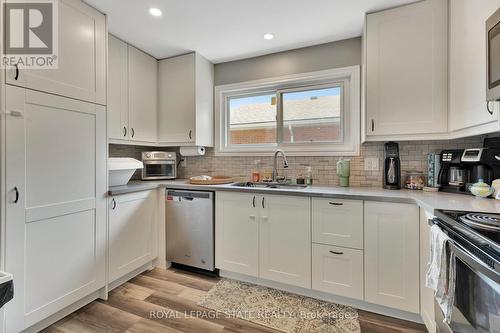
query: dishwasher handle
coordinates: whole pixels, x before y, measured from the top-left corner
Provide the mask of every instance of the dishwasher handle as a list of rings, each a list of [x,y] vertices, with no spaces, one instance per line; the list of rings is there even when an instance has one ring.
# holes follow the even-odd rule
[[[166,193],[167,197],[181,197],[182,199],[191,201],[196,198],[199,199],[210,199],[210,201],[213,197],[213,192],[199,191],[194,191],[172,190],[168,190],[168,188]]]

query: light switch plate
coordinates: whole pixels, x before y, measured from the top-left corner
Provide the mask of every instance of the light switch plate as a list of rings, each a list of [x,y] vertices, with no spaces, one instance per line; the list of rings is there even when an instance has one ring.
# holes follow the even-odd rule
[[[366,157],[364,160],[364,170],[367,171],[378,171],[379,169],[379,159],[375,157]]]

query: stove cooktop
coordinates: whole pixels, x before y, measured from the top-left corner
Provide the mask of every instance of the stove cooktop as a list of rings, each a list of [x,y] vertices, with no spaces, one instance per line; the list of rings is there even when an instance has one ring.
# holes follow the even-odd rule
[[[478,246],[500,257],[500,214],[492,214],[472,212],[441,210],[436,210],[436,217],[448,225]]]

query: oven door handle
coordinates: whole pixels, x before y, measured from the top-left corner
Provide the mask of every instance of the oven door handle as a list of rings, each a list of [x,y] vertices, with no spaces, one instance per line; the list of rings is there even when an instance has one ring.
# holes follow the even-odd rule
[[[480,273],[486,276],[495,282],[500,284],[500,272],[484,264],[481,260],[477,258],[471,253],[467,250],[455,242],[451,240],[449,242],[451,249],[456,256],[458,258],[476,273]],[[494,265],[498,267],[497,263]]]

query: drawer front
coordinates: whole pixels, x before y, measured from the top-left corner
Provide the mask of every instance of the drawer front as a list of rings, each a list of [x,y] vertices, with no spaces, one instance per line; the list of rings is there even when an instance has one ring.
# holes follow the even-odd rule
[[[317,244],[313,244],[312,255],[312,289],[354,299],[363,300],[363,250],[358,250]]]
[[[359,200],[349,200],[313,198],[312,203],[312,220],[313,242],[316,243],[353,248],[358,249],[363,249],[363,201]]]

